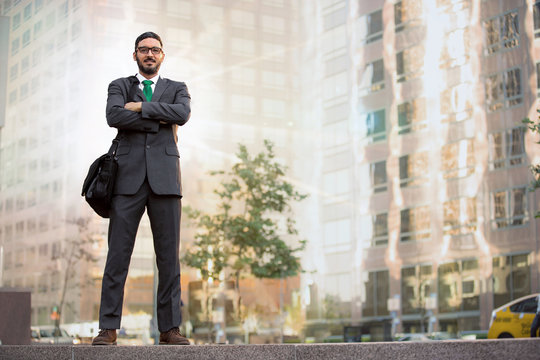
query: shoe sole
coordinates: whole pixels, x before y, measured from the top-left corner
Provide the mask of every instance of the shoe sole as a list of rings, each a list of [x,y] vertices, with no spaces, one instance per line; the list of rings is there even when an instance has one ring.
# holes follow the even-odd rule
[[[111,343],[100,342],[92,343],[93,347],[94,345],[101,346],[108,346],[117,345],[117,344],[116,340],[115,342]]]

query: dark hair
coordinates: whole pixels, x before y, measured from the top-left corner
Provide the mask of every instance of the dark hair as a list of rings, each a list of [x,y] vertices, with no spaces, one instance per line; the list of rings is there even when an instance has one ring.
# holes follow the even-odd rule
[[[160,43],[161,47],[163,47],[163,44],[161,39],[160,36],[153,32],[146,32],[140,35],[139,35],[135,41],[135,52],[137,49],[138,43],[143,40],[147,38],[152,38],[158,40]]]

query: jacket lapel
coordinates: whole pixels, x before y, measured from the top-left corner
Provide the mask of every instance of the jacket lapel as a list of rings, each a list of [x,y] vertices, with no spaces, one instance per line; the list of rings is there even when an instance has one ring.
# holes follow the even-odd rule
[[[140,101],[146,101],[146,98],[145,98],[143,93],[139,86],[139,81],[136,76],[133,76],[129,78],[131,83],[127,101],[139,102]]]
[[[168,86],[169,85],[167,79],[159,77],[158,81],[157,81],[151,101],[154,102],[154,101],[158,102]],[[142,95],[142,90],[141,93]]]

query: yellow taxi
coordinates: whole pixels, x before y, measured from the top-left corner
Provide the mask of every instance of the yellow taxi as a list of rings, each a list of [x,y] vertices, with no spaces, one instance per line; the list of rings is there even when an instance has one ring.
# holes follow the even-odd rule
[[[530,337],[530,329],[537,310],[537,298],[539,294],[531,294],[508,303],[494,310],[493,310],[488,333],[488,339],[505,338],[517,338]]]

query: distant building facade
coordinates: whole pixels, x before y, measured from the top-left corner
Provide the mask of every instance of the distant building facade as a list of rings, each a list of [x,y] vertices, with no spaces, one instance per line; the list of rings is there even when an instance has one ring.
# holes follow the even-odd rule
[[[306,5],[303,18],[311,22],[307,31],[313,54],[304,58],[314,75],[303,83],[313,90],[305,95],[305,104],[314,98],[320,135],[321,174],[317,188],[321,190],[319,198],[320,241],[311,243],[305,258],[306,270],[319,270],[303,278],[309,336],[317,337],[338,334],[345,325],[356,325],[372,340],[388,339],[396,332],[440,331],[453,333],[487,329],[492,309],[516,298],[539,290],[537,201],[535,193],[528,191],[532,176],[528,167],[540,159],[540,151],[533,135],[520,122],[528,117],[536,121],[538,64],[540,45],[535,39],[540,27],[538,2],[442,0],[434,1],[354,1],[327,0]],[[339,324],[325,332],[320,330],[320,322]]]

